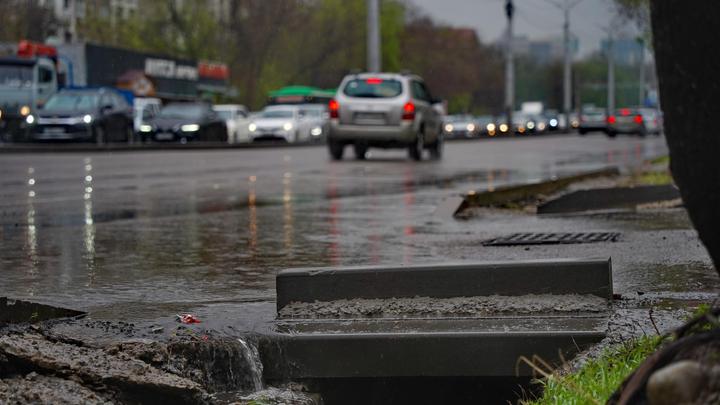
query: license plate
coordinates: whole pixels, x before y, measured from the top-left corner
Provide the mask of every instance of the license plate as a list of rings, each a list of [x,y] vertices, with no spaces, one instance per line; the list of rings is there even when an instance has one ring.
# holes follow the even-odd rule
[[[174,138],[174,134],[170,133],[159,133],[156,135],[156,139],[159,140],[170,140]]]
[[[66,132],[65,129],[66,128],[58,127],[47,127],[43,129],[43,132],[47,134],[63,134]]]
[[[355,123],[363,123],[381,125],[385,123],[385,114],[381,113],[369,112],[360,112],[355,114]]]

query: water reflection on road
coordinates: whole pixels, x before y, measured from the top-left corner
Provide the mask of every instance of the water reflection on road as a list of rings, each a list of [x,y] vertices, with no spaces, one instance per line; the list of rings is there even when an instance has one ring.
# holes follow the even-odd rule
[[[665,151],[662,139],[619,139],[561,137],[538,140],[448,144],[444,161],[415,163],[405,159],[402,152],[374,153],[373,161],[328,162],[324,148],[279,149],[75,155],[71,154],[2,156],[0,167],[6,175],[2,182],[0,209],[2,251],[0,255],[0,294],[101,311],[109,316],[145,316],[161,307],[167,312],[205,303],[272,300],[275,272],[286,267],[417,262],[466,259],[468,254],[438,247],[437,238],[449,243],[468,232],[467,225],[432,218],[435,207],[444,196],[466,190],[491,190],[504,184],[545,178],[603,166],[608,163],[635,164]]]

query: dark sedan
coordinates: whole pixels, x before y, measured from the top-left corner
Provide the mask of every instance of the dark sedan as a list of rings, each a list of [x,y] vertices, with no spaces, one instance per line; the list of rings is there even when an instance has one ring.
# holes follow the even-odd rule
[[[163,142],[171,141],[186,143],[190,141],[227,142],[227,127],[225,121],[213,110],[211,105],[206,103],[171,103],[162,108],[157,116],[141,125],[140,132],[143,140]]]
[[[75,140],[92,141],[97,143],[114,142],[127,142],[131,140],[134,134],[130,106],[118,91],[108,88],[82,89],[63,90],[49,98],[42,109],[38,111],[37,115],[31,115],[25,120],[31,125],[30,138],[37,141],[64,140]]]

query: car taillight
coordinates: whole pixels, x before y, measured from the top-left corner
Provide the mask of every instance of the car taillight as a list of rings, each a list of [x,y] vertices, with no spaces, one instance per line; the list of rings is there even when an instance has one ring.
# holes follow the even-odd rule
[[[415,116],[415,110],[416,110],[415,106],[412,102],[408,102],[403,106],[403,110],[402,119],[405,120],[414,120]]]
[[[642,115],[639,114],[634,116],[634,122],[638,124],[639,124],[643,123],[643,119]]]
[[[328,107],[331,120],[332,119],[338,119],[339,117],[339,103],[335,100],[334,99],[329,101]]]
[[[624,109],[621,109],[621,115],[626,116],[630,115],[630,109],[626,108],[622,108]]]
[[[607,118],[607,123],[610,124],[614,124],[616,121],[616,117],[612,115]]]

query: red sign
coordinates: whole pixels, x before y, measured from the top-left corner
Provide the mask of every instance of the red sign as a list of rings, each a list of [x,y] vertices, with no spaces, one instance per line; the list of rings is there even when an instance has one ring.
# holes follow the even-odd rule
[[[198,69],[199,77],[220,80],[227,80],[229,77],[229,70],[226,64],[221,63],[207,62],[198,62]]]
[[[21,40],[18,45],[17,55],[21,57],[27,57],[44,56],[52,58],[57,58],[57,51],[55,47],[49,46],[42,44],[26,40]]]

